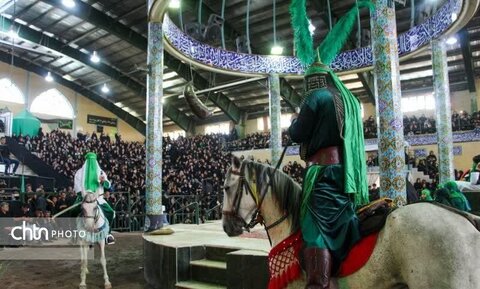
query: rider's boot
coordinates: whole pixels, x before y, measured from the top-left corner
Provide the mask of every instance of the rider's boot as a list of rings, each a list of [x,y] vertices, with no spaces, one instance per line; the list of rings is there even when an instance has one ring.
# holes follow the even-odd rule
[[[115,244],[115,239],[112,234],[109,234],[106,239],[106,241],[107,245],[111,245]]]
[[[331,269],[332,265],[331,254],[328,249],[323,249],[312,247],[303,249],[304,264],[307,277],[305,289],[332,289],[330,285]]]

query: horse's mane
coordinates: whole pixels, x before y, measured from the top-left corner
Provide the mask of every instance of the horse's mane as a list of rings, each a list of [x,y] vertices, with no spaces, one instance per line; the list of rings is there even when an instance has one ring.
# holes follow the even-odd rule
[[[274,177],[274,182],[272,192],[274,194],[274,198],[278,203],[279,207],[290,214],[292,222],[292,232],[296,232],[299,228],[300,224],[300,212],[301,194],[302,190],[300,185],[282,171],[276,170]],[[268,176],[275,169],[270,166],[255,162],[245,160],[248,169],[253,168],[256,174],[256,178],[259,183],[262,183],[262,188]]]

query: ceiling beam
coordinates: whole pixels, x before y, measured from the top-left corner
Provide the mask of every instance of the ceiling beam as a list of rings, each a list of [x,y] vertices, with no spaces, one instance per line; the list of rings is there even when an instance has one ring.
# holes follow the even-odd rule
[[[147,51],[148,41],[145,37],[107,15],[83,2],[77,0],[75,9],[70,10],[63,6],[60,0],[43,0],[41,1],[68,12],[116,36],[143,51]],[[188,81],[193,77],[194,81],[194,86],[198,89],[205,89],[210,87],[209,81],[196,72],[189,69],[191,67],[179,61],[167,53],[164,53],[164,64],[170,68],[174,69],[178,75]],[[239,123],[242,119],[243,112],[223,94],[219,93],[215,98],[217,100],[215,104],[231,118],[235,123]]]
[[[41,1],[66,12],[90,23],[99,28],[109,32],[109,33],[113,34],[141,50],[146,51],[147,49],[147,41],[143,36],[134,32],[124,25],[118,22],[113,18],[106,15],[100,11],[81,1],[76,1],[75,9],[68,9],[63,5],[61,0],[41,0]]]
[[[208,19],[211,13],[212,14],[221,15],[221,13],[215,11],[202,1],[192,0],[183,0],[182,3],[182,10],[184,6],[189,7],[192,11],[196,13],[198,9],[198,3],[202,3],[202,23],[207,23]],[[232,38],[238,33],[230,24],[225,21],[224,22],[224,34],[226,38],[230,37]]]
[[[55,82],[69,88],[91,100],[111,112],[145,136],[146,127],[145,123],[141,120],[127,112],[123,110],[94,92],[73,82],[64,79],[61,75],[51,72],[53,77],[55,78]],[[21,58],[15,57],[13,63],[16,67],[35,73],[43,78],[47,74],[48,70],[39,65]],[[12,63],[10,54],[0,51],[0,61],[10,65]]]
[[[285,78],[280,78],[280,95],[293,110],[300,105],[302,101],[302,97],[288,82]],[[238,31],[226,21],[224,21],[224,26],[225,34],[232,35],[241,35],[242,33]],[[218,14],[207,5],[202,2],[204,1],[200,1],[203,5],[202,12],[206,12],[208,14]],[[197,7],[192,3],[196,3],[199,1],[190,0],[184,0],[192,7]],[[251,43],[250,45],[253,53],[258,53],[259,51]]]
[[[301,95],[291,86],[285,78],[281,78],[283,79],[280,79],[280,92],[282,97],[289,106],[294,110],[302,104],[303,99]]]
[[[15,25],[20,28],[18,30],[19,37],[34,43],[48,43],[48,48],[58,52],[87,66],[102,73],[111,79],[117,81],[129,89],[137,95],[144,98],[146,94],[146,89],[144,84],[138,82],[134,79],[128,76],[114,68],[102,62],[103,63],[92,64],[90,60],[90,55],[82,52],[69,46],[65,46],[64,43],[54,38],[48,36],[27,26],[16,23]],[[191,120],[187,122],[182,116],[182,118],[178,117],[179,113],[175,109],[167,107],[170,105],[165,105],[165,113],[170,112],[175,113],[172,116],[172,120],[177,120],[183,122],[177,124],[180,126],[184,126],[188,129],[191,125],[186,126],[188,122],[192,122],[194,121],[186,116],[184,116]],[[0,28],[7,32],[13,22],[8,19],[4,19],[4,26]]]
[[[87,66],[104,74],[108,77],[121,83],[134,91],[140,95],[145,95],[145,87],[141,84],[112,67],[104,63],[91,64],[90,55],[68,46],[64,46],[63,42],[48,36],[27,26],[15,23],[15,26],[18,27],[18,31],[19,37],[30,42],[39,44],[48,43],[47,48],[62,54]],[[4,19],[4,26],[0,28],[0,30],[5,32],[9,30],[13,22],[9,19]]]

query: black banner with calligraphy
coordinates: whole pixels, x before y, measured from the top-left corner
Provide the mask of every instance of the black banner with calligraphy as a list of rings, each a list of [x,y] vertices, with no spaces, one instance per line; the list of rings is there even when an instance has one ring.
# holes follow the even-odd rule
[[[117,121],[119,121],[115,118],[110,118],[92,115],[87,115],[87,123],[96,125],[103,126],[117,127]]]

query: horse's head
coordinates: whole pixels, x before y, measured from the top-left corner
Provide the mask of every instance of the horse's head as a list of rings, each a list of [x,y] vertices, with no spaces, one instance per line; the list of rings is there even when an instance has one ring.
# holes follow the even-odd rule
[[[90,191],[86,191],[82,193],[83,200],[82,201],[82,216],[85,218],[95,219],[97,215],[98,207],[97,203],[98,195],[99,194]]]
[[[248,165],[248,161],[241,162],[237,157],[233,157],[232,161],[232,165],[229,169],[225,178],[224,189],[223,212],[223,216],[222,221],[224,230],[229,237],[237,236],[243,233],[243,229],[246,228],[254,216],[257,205],[254,193],[251,188],[250,182],[251,175],[247,167]]]

